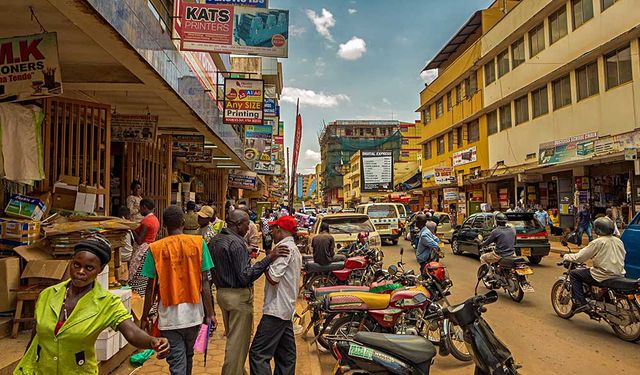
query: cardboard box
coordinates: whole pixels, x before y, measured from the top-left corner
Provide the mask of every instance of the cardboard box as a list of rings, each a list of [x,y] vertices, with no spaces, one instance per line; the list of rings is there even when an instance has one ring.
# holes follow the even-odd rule
[[[77,177],[62,175],[54,185],[53,190],[53,198],[52,207],[54,208],[68,210],[74,210],[77,194],[78,193],[79,177]]]
[[[0,312],[6,312],[15,310],[16,298],[16,293],[11,290],[18,288],[20,283],[20,259],[17,257],[9,257],[7,258],[0,258]]]
[[[96,358],[99,361],[107,361],[117,353],[120,349],[120,336],[119,332],[115,331],[109,328],[101,332],[95,344]]]
[[[19,241],[28,241],[33,242],[40,239],[41,231],[41,226],[39,221],[25,220],[4,218],[0,218],[0,238],[3,239]]]
[[[69,277],[68,267],[69,263],[69,260],[33,260],[28,262],[21,276],[22,279],[27,279],[29,285],[44,285],[48,286],[53,285]]]
[[[16,194],[13,194],[10,199],[5,209],[5,215],[12,217],[28,219],[37,221],[42,219],[47,208],[46,203],[38,198],[25,196]]]

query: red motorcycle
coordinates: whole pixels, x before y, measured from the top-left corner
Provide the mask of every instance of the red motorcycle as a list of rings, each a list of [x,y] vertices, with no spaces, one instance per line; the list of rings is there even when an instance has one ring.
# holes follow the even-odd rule
[[[383,256],[382,251],[374,249],[366,249],[359,255],[352,256],[348,258],[343,262],[334,262],[324,266],[318,264],[313,262],[308,262],[303,265],[303,287],[304,291],[310,291],[314,288],[339,285],[368,285],[373,281],[376,270],[381,269]]]

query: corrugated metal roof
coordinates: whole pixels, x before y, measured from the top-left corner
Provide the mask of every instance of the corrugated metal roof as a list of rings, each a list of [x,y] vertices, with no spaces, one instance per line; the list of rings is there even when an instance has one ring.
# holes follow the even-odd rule
[[[423,69],[422,71],[434,69],[438,68],[454,54],[455,54],[460,46],[465,44],[470,36],[473,35],[482,24],[482,11],[476,11],[462,27]]]

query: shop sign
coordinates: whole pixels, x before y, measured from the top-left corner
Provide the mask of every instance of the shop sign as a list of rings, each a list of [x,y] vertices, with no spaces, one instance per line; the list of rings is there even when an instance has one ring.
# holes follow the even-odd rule
[[[451,167],[436,167],[434,170],[436,184],[440,185],[444,185],[455,184],[457,180],[456,178],[454,169]]]
[[[224,85],[224,101],[223,122],[227,124],[261,125],[264,117],[263,107],[264,101],[264,81],[261,80],[226,78]]]
[[[597,137],[597,132],[591,132],[568,138],[540,144],[539,149],[539,165],[548,165],[579,160],[585,159],[594,155],[595,151],[595,141]]]
[[[284,123],[283,121],[279,121],[278,130],[278,136],[284,136]]]
[[[204,149],[204,153],[199,153],[186,156],[186,161],[189,163],[210,163],[214,160],[212,160],[213,156],[213,150],[209,149]]]
[[[181,51],[194,51],[282,58],[288,57],[289,10],[265,9],[254,7],[223,4],[201,4],[182,2],[178,18],[179,22],[176,28],[181,38]]]
[[[173,156],[183,157],[196,154],[204,154],[204,136],[200,135],[172,135],[173,145],[172,150]]]
[[[228,181],[228,188],[237,188],[249,190],[257,190],[257,173],[252,171],[236,170],[234,169],[229,172]]]
[[[271,160],[272,150],[272,126],[266,125],[259,125],[257,126],[249,125],[245,127],[245,135],[244,158],[250,162],[257,161],[269,162]]]
[[[277,169],[277,165],[275,162],[269,161],[259,161],[255,163],[255,167],[254,169],[258,174],[269,175],[276,175],[280,173],[276,173]]]
[[[382,192],[394,189],[393,188],[393,178],[394,170],[393,151],[361,151],[361,158],[360,162],[361,170],[361,192]]]
[[[206,4],[214,4],[233,5],[262,8],[268,8],[268,0],[206,0]]]
[[[11,102],[62,95],[62,84],[57,41],[57,33],[54,32],[0,39],[0,102]]]
[[[636,148],[625,148],[625,160],[628,161],[633,161],[638,159],[638,155],[637,150]]]
[[[454,202],[458,200],[459,196],[459,189],[457,188],[443,188],[443,197],[444,201],[449,202]]]
[[[589,190],[590,188],[590,178],[587,176],[577,176],[579,177],[575,177],[575,186],[576,190]]]
[[[276,99],[269,98],[265,98],[264,101],[264,115],[267,116],[273,116],[278,117],[279,115],[279,107],[277,104]]]
[[[156,138],[158,119],[158,115],[141,115],[119,114],[113,114],[111,118],[111,141],[116,142],[141,143],[154,143]]]
[[[477,147],[476,146],[460,151],[453,154],[453,166],[458,166],[463,165],[477,161]]]

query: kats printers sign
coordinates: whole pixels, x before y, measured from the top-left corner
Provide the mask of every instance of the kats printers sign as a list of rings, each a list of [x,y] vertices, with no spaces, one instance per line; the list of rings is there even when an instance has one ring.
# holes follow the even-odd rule
[[[224,103],[223,122],[227,124],[262,125],[264,116],[264,83],[262,80],[240,79],[229,79],[225,79],[224,96]]]
[[[62,82],[58,55],[57,36],[56,32],[0,39],[0,102],[10,102],[58,95],[62,94]]]

